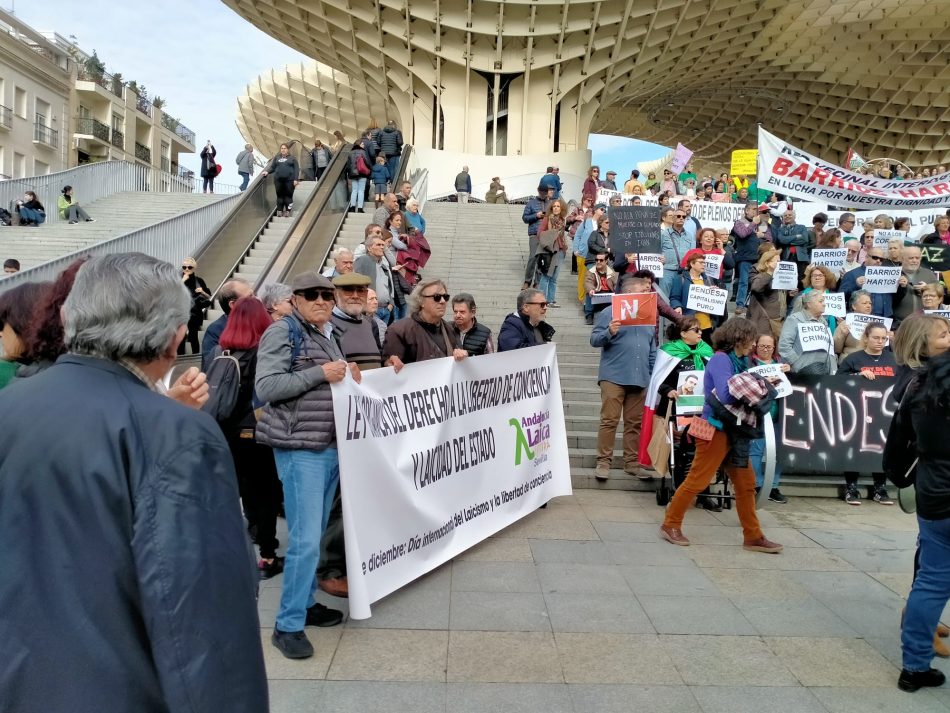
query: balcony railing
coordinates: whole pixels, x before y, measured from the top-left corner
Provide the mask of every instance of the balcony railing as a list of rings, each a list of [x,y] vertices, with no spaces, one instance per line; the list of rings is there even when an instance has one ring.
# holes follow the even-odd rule
[[[105,124],[91,117],[80,117],[77,123],[77,133],[83,135],[92,136],[106,143],[110,143],[110,128]]]
[[[147,96],[137,95],[136,102],[136,108],[141,112],[146,115],[150,117],[152,116],[152,105],[150,101]]]
[[[121,98],[124,85],[121,81],[117,81],[113,76],[106,73],[94,73],[80,67],[76,77],[80,81],[88,81],[93,82],[117,96]]]
[[[12,127],[12,119],[13,113],[11,108],[1,105],[0,106],[0,127],[8,129]]]
[[[124,149],[124,133],[114,128],[113,127],[111,134],[111,141],[112,145],[120,149]]]
[[[52,148],[58,148],[58,131],[38,121],[34,123],[34,142],[36,142]]]
[[[186,143],[193,146],[195,143],[196,134],[177,119],[163,112],[161,122],[163,127],[173,132]]]
[[[177,174],[178,177],[187,181],[193,181],[195,176],[194,171],[188,169],[184,167],[178,166],[174,163],[172,167],[177,166]],[[176,171],[173,169],[173,173]]]
[[[149,148],[137,142],[135,144],[135,156],[136,158],[145,162],[151,165],[151,152]]]

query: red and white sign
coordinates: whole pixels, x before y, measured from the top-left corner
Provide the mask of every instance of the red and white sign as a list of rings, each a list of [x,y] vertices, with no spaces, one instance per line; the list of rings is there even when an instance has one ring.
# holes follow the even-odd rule
[[[657,322],[657,297],[655,293],[623,293],[614,295],[612,301],[612,319],[626,326],[654,326]]]

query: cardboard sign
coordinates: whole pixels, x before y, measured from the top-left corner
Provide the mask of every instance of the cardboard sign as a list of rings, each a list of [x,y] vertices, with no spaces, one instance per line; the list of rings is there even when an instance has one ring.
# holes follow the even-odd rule
[[[879,247],[886,250],[888,248],[890,240],[899,240],[903,243],[906,237],[906,232],[898,230],[874,229],[873,234],[873,247]]]
[[[710,253],[706,253],[705,256],[705,266],[704,271],[706,275],[714,279],[719,280],[722,275],[722,264],[724,259],[724,255]]]
[[[830,331],[826,323],[822,322],[808,322],[798,324],[798,339],[802,352],[821,351],[830,352],[832,348],[832,339]]]
[[[689,287],[687,303],[687,308],[694,311],[717,315],[724,315],[728,298],[728,291],[723,289],[693,284]]]
[[[657,322],[657,294],[652,293],[630,293],[614,294],[611,301],[612,319],[626,326],[654,326]]]
[[[615,293],[611,292],[604,292],[602,293],[596,293],[590,296],[591,304],[607,304],[611,303]]]
[[[865,279],[862,289],[873,294],[879,294],[896,293],[901,273],[901,267],[897,266],[893,267],[866,267]]]
[[[660,240],[660,210],[658,206],[622,206],[618,207],[610,207],[608,213],[610,221],[609,238],[612,250],[615,254],[624,253],[661,253]]]
[[[851,312],[846,315],[845,320],[849,328],[851,336],[856,340],[860,340],[863,335],[867,325],[874,322],[879,322],[883,323],[888,331],[890,331],[893,320],[890,318]]]
[[[678,374],[677,383],[677,398],[675,404],[675,411],[679,415],[701,414],[705,403],[704,386],[704,371],[683,371]]]
[[[730,174],[734,176],[747,175],[757,175],[757,165],[758,149],[747,149],[745,150],[736,150],[732,152],[731,159]]]
[[[648,270],[652,272],[657,280],[663,277],[664,271],[664,266],[660,259],[662,257],[660,254],[640,253],[637,258],[639,270]]]
[[[827,249],[813,249],[811,253],[811,263],[817,265],[823,265],[829,268],[833,273],[837,274],[843,269],[847,256],[847,248],[840,248]]]
[[[779,262],[776,267],[771,284],[772,288],[778,290],[794,290],[798,288],[798,271],[797,264],[793,262]]]
[[[693,152],[678,142],[670,169],[676,177],[682,172],[692,156]]]
[[[823,316],[832,316],[838,318],[844,318],[847,312],[845,296],[843,293],[830,292],[826,292],[824,296],[824,307]]]
[[[793,392],[792,387],[786,374],[782,369],[782,364],[766,364],[757,366],[748,369],[749,372],[756,373],[768,379],[776,376],[779,380],[773,383],[778,393],[776,398],[784,398],[788,396]]]

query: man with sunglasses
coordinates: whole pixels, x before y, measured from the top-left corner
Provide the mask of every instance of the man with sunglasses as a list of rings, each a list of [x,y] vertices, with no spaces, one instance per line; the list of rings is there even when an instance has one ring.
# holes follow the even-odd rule
[[[843,277],[838,289],[845,294],[846,301],[850,303],[852,293],[863,288],[867,268],[882,266],[884,259],[883,248],[872,246],[868,251],[864,261],[864,265],[848,272]],[[879,294],[871,294],[872,304],[872,314],[881,317],[893,317],[893,294],[889,293]]]
[[[595,315],[607,307],[610,303],[601,303],[594,305],[591,298],[596,294],[612,293],[616,290],[618,275],[610,265],[609,255],[602,251],[594,257],[594,265],[589,269],[585,278],[585,300],[584,304],[585,320],[586,325],[593,325]]]
[[[506,317],[499,331],[498,338],[498,351],[501,352],[541,345],[551,341],[556,330],[543,320],[549,306],[542,291],[532,288],[520,291],[516,303],[516,311]]]
[[[342,621],[342,614],[315,601],[321,540],[339,481],[339,466],[331,390],[330,385],[343,380],[348,369],[358,382],[361,373],[355,363],[347,363],[331,318],[336,299],[334,285],[319,273],[312,271],[297,276],[291,281],[293,314],[273,323],[264,333],[258,350],[255,386],[257,397],[265,403],[257,428],[258,442],[272,447],[279,476],[283,485],[286,518],[290,535],[285,561],[281,598],[272,639],[274,645],[287,659],[307,658],[313,655],[313,648],[304,632],[305,626],[333,626]]]
[[[457,336],[451,325],[445,322],[444,318],[451,296],[445,283],[438,279],[421,280],[408,297],[409,316],[397,321],[387,330],[383,351],[384,366],[393,366],[397,374],[405,364],[433,359],[451,357],[458,361],[468,356],[467,352],[462,348]]]
[[[661,261],[672,269],[664,269],[664,274],[659,283],[664,295],[669,295],[671,288],[676,277],[678,268],[687,252],[695,247],[695,230],[691,236],[685,228],[686,221],[689,216],[682,205],[685,201],[680,201],[681,206],[676,208],[672,214],[672,226],[660,230]]]
[[[217,294],[218,303],[223,315],[207,326],[201,343],[202,371],[206,372],[214,357],[214,353],[225,327],[233,305],[240,299],[245,297],[254,296],[253,285],[244,278],[234,277],[223,284]]]

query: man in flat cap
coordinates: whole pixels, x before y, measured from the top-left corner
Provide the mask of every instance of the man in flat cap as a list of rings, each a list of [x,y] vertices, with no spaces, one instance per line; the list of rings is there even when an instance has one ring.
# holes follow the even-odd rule
[[[537,265],[538,231],[542,220],[546,214],[551,202],[549,187],[543,182],[538,185],[538,195],[530,198],[525,205],[522,217],[523,222],[527,224],[528,230],[529,253],[524,276],[524,283],[522,290],[537,284]]]
[[[280,479],[283,484],[286,516],[290,536],[285,561],[281,599],[272,639],[274,645],[287,658],[306,658],[313,655],[313,648],[303,631],[305,626],[332,626],[342,621],[342,614],[316,602],[317,576],[321,540],[339,481],[339,464],[330,384],[342,381],[348,368],[358,382],[360,373],[357,364],[347,362],[331,318],[336,299],[335,286],[318,272],[312,271],[297,275],[291,282],[293,313],[269,326],[260,341],[255,386],[258,398],[266,403],[257,429],[258,441],[272,447]]]

